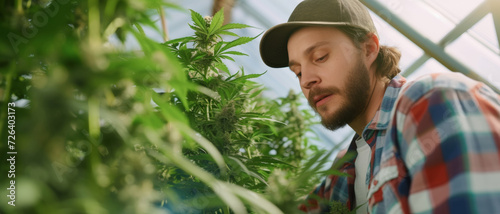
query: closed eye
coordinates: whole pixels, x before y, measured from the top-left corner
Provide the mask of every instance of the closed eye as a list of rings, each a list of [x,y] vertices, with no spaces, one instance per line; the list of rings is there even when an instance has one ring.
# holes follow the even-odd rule
[[[323,62],[327,60],[325,59],[327,59],[329,55],[327,54],[315,60],[317,62]]]

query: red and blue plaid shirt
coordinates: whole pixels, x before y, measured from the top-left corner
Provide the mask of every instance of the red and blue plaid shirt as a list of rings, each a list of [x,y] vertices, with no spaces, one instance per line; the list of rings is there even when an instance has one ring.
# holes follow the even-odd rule
[[[367,173],[368,195],[368,213],[500,213],[500,96],[482,83],[470,79],[458,73],[442,73],[424,76],[406,84],[406,79],[399,75],[392,80],[386,90],[381,106],[372,120],[364,129],[362,135],[371,148],[371,158]],[[354,189],[355,171],[354,166],[356,156],[341,165],[340,171],[351,176],[340,176],[330,175],[308,196],[307,205],[301,205],[300,209],[309,213],[328,213],[330,208],[329,202],[334,200],[342,202],[351,210],[355,208],[355,194]],[[356,144],[352,141],[347,151],[356,154]]]

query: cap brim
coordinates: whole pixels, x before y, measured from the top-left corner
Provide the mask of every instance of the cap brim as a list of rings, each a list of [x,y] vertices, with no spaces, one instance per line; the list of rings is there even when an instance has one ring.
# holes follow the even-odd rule
[[[271,28],[265,32],[261,40],[260,45],[260,51],[261,57],[265,64],[271,67],[276,68],[287,67],[289,63],[287,47],[288,40],[293,33],[300,28],[304,27],[315,26],[328,26],[332,27],[339,26],[349,26],[353,27],[362,28],[348,23],[342,22],[322,22],[300,21],[296,21],[294,22],[289,22],[277,25]]]

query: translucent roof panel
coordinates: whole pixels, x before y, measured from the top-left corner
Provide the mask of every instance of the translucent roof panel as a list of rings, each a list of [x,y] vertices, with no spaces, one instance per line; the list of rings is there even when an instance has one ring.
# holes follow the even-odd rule
[[[486,80],[498,88],[500,88],[500,57],[489,49],[476,40],[468,34],[464,34],[454,42],[450,44],[446,47],[446,52],[453,56],[458,60],[462,62],[476,73],[480,75]]]
[[[390,12],[394,14],[404,21],[410,26],[415,29],[422,34],[432,41],[437,42],[453,28],[454,24],[450,22],[446,19],[439,13],[434,10],[430,10],[429,6],[422,1],[406,0],[392,0],[388,1],[384,0],[376,0],[380,3],[386,7],[388,12],[382,10],[382,14]]]
[[[498,41],[494,26],[494,23],[492,13],[488,14],[480,21],[467,32],[472,36],[472,37],[483,45],[490,49],[494,52],[498,54],[500,53]]]
[[[376,0],[386,8],[378,12],[384,14],[389,14],[403,20],[404,24],[410,27],[418,33],[431,41],[416,41],[416,45],[429,45],[438,46],[439,42],[448,41],[441,44],[447,45],[442,47],[447,55],[453,60],[452,64],[462,64],[466,69],[478,74],[484,79],[497,88],[500,88],[497,79],[500,79],[500,58],[499,53],[498,38],[495,32],[495,27],[491,12],[494,8],[482,0],[442,0],[438,1],[424,0],[418,1],[410,0],[390,1]],[[427,66],[419,68],[409,77],[414,77],[419,76],[425,73],[430,73],[425,69],[435,69],[430,72],[440,72],[443,70],[455,70],[437,66],[429,66],[425,61],[421,61]],[[474,24],[463,30],[464,34],[454,33],[449,33],[457,27],[460,22]],[[411,55],[416,52],[405,48],[403,52],[403,57],[401,65],[404,71],[407,68],[404,60],[404,55],[409,53]],[[428,55],[443,55],[438,53],[424,53]],[[477,23],[471,21],[470,17],[476,19]]]
[[[463,19],[485,0],[437,0],[439,1],[433,0],[422,0],[427,4],[436,10],[442,15],[454,23],[457,23]]]
[[[410,80],[414,79],[420,76],[427,74],[436,73],[451,72],[439,62],[432,58],[428,60],[417,70],[417,71],[407,77]]]

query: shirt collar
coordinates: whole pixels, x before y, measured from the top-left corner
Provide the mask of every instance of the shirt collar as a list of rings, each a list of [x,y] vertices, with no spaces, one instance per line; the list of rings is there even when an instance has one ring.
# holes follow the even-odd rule
[[[378,130],[387,129],[389,123],[391,118],[391,112],[397,99],[399,94],[402,87],[406,82],[406,79],[402,76],[398,74],[392,79],[386,89],[381,105],[372,120],[368,124],[363,131],[363,135],[365,135],[365,131],[369,129],[372,130]]]

